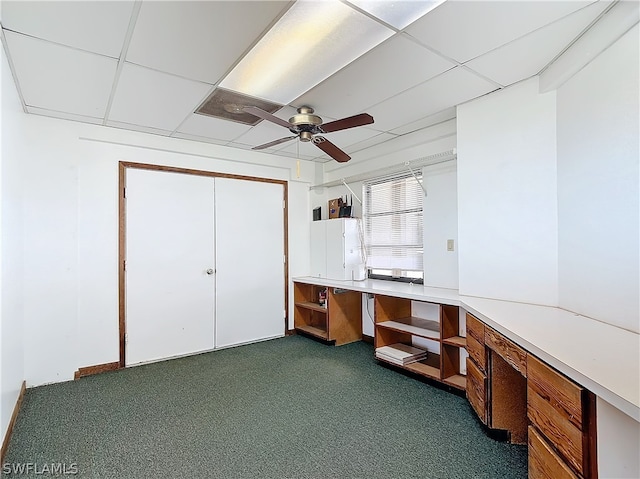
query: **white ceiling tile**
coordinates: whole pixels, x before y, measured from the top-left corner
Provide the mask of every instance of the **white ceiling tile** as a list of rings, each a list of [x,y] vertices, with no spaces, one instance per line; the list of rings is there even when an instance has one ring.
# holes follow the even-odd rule
[[[305,94],[295,100],[294,105],[314,105],[337,118],[345,117],[364,112],[368,107],[397,94],[454,67],[455,65],[416,43],[405,35],[397,35],[386,41]]]
[[[451,107],[411,123],[405,125],[399,128],[391,130],[392,133],[400,135],[409,133],[456,118],[456,107]]]
[[[5,32],[8,49],[22,93],[25,103],[30,106],[96,118],[104,117],[117,66],[117,61],[107,57],[89,53],[26,36],[9,32]]]
[[[123,122],[110,120],[106,122],[106,126],[123,129],[136,131],[164,136],[170,136],[171,131],[162,129],[145,126]]]
[[[556,20],[585,6],[593,1],[533,1],[447,1],[405,29],[409,34],[438,51],[460,62],[465,62],[513,40],[521,36]]]
[[[186,133],[176,132],[170,135],[172,138],[177,138],[201,142],[210,143],[218,145],[225,145],[229,142],[225,141],[222,141],[190,134]]]
[[[77,48],[118,58],[121,52],[135,2],[129,1],[1,1],[3,28]]]
[[[294,135],[287,128],[265,120],[263,120],[254,127],[237,137],[234,141],[248,145],[257,146],[275,140]],[[295,109],[289,106],[285,106],[273,115],[286,121],[291,117],[297,113]]]
[[[298,155],[294,153],[291,153],[287,151],[279,151],[274,153],[274,154],[285,157],[298,159],[306,161],[312,161],[322,163],[329,161],[332,161],[329,159],[323,159],[316,157],[311,157],[302,155]]]
[[[384,132],[379,134],[378,131],[376,135],[361,141],[355,143],[351,143],[348,147],[343,149],[348,153],[354,153],[371,147],[390,140],[397,137],[396,135]]]
[[[175,130],[186,117],[195,110],[211,89],[211,85],[181,78],[172,75],[125,63],[122,69],[109,116],[109,120],[151,127],[171,131]]]
[[[54,118],[62,119],[92,124],[102,124],[103,120],[102,118],[94,118],[86,116],[51,110],[46,109],[42,108],[26,106],[26,111],[32,114]]]
[[[196,136],[219,140],[220,141],[230,141],[247,132],[251,127],[243,124],[194,113],[186,119],[186,121],[178,128],[178,132]]]
[[[127,61],[142,65],[188,78],[211,83],[217,83],[237,60],[260,36],[289,3],[281,1],[152,1],[143,2],[127,54]]]
[[[477,76],[461,67],[456,67],[418,86],[369,109],[369,113],[375,118],[377,128],[384,131],[390,131],[411,123],[455,105],[462,103],[497,89],[496,85]]]
[[[537,74],[571,42],[609,5],[605,2],[598,2],[580,10],[564,18],[531,33],[500,48],[496,49],[465,64],[472,69],[504,86],[506,86]]]
[[[310,142],[302,142],[296,139],[286,143],[282,144],[285,147],[278,148],[275,154],[284,155],[291,157],[309,160],[312,160],[324,153],[321,150]]]
[[[346,151],[349,146],[369,139],[379,135],[380,132],[363,126],[344,130],[342,130],[321,135]]]

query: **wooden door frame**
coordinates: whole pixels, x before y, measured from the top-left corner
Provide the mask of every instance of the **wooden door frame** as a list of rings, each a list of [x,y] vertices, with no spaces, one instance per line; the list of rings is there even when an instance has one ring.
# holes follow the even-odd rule
[[[118,221],[119,225],[118,244],[118,277],[119,299],[119,368],[126,368],[126,349],[125,345],[126,329],[126,284],[125,271],[126,249],[126,199],[125,194],[127,169],[136,169],[177,173],[217,178],[225,178],[279,184],[283,186],[283,216],[284,238],[284,335],[288,332],[289,295],[288,286],[289,277],[288,266],[288,181],[249,176],[215,172],[160,165],[120,161],[119,168],[118,196],[119,206]]]

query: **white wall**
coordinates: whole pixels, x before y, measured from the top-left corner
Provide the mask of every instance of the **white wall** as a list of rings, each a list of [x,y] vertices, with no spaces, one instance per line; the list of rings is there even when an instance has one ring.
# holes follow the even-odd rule
[[[30,340],[25,344],[24,375],[29,386],[72,379],[77,368],[118,361],[118,160],[131,161],[287,180],[291,181],[289,191],[289,217],[290,271],[296,275],[307,268],[308,254],[299,245],[308,245],[308,232],[298,226],[305,221],[308,208],[307,186],[314,176],[314,164],[302,161],[299,179],[296,174],[296,160],[280,158],[258,152],[234,150],[223,147],[17,113],[19,133],[8,140],[16,153],[15,160],[21,164],[25,173],[24,183],[15,174],[4,179],[23,192],[24,290],[20,303],[24,309],[24,335]]]
[[[556,306],[558,290],[556,160],[555,92],[539,95],[537,77],[462,105],[458,107],[458,182],[459,290],[460,294]]]
[[[600,479],[636,479],[640,477],[640,424],[604,400],[597,398],[596,410],[597,420],[597,438],[598,474]]]
[[[640,333],[640,276],[639,235],[640,199],[639,180],[639,55],[639,30],[638,25],[562,86],[557,93],[559,256],[559,306]]]
[[[446,163],[423,168],[423,184],[427,192],[423,205],[424,233],[424,286],[458,289],[458,252],[457,178],[456,161],[451,161]],[[447,242],[451,238],[454,242],[454,251],[447,251]]]
[[[0,191],[1,204],[0,213],[0,360],[0,445],[4,439],[6,431],[18,398],[24,376],[24,366],[23,303],[21,299],[23,290],[22,201],[21,168],[18,153],[9,140],[21,136],[20,121],[20,106],[3,49],[1,55],[1,109],[0,130],[1,134]]]

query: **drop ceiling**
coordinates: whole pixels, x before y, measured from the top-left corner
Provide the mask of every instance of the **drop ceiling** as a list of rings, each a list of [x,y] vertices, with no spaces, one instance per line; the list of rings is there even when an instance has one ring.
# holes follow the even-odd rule
[[[246,149],[290,135],[284,127],[263,120],[253,126],[194,113],[294,2],[272,1],[42,1],[5,1],[1,3],[2,42],[26,113],[30,113]],[[273,114],[287,121],[299,106],[310,105],[326,122],[365,112],[372,115],[376,123],[325,135],[331,141],[351,155],[365,149],[373,149],[400,136],[419,132],[455,118],[455,106],[538,74],[600,18],[613,3],[606,1],[470,1],[447,0],[400,31],[364,11],[355,3],[341,2],[359,14],[391,30],[389,37],[318,84],[306,84],[302,93]],[[332,160],[314,145],[294,140],[261,151],[273,154],[320,162]],[[363,49],[352,38],[349,48],[358,53]],[[331,51],[333,42],[328,41],[320,48]]]

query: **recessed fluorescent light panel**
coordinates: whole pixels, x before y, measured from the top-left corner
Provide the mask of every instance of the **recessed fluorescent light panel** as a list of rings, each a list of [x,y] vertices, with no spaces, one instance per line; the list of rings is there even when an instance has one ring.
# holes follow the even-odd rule
[[[418,0],[392,1],[370,0],[349,0],[350,3],[367,12],[399,30],[403,29],[445,1],[446,0],[416,1]]]
[[[223,88],[286,105],[395,33],[395,32],[351,7],[339,1],[312,1],[298,0],[219,85]]]

